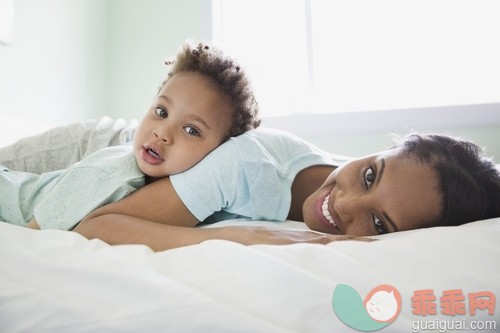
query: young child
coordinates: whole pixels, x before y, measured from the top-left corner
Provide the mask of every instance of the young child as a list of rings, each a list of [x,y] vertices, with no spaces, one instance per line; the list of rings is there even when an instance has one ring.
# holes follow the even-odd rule
[[[0,220],[24,226],[28,224],[33,227],[66,229],[70,230],[87,215],[99,207],[121,199],[154,180],[187,170],[230,137],[239,135],[259,126],[258,107],[247,76],[234,60],[224,55],[221,51],[202,43],[195,45],[184,43],[175,60],[165,62],[172,67],[167,79],[163,83],[155,100],[137,128],[132,146],[118,146],[106,148],[94,153],[65,170],[50,172],[40,175],[14,171],[4,168],[0,168],[0,186],[2,193],[0,200]]]

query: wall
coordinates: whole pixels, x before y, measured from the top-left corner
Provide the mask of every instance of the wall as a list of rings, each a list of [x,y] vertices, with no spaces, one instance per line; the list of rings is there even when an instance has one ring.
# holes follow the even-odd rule
[[[383,110],[372,112],[333,113],[327,114],[305,114],[288,117],[274,117],[263,120],[263,125],[290,131],[296,134],[328,151],[351,156],[361,156],[387,149],[393,140],[393,135],[404,135],[412,131],[443,133],[471,140],[487,149],[487,154],[493,156],[496,162],[500,164],[500,103],[450,106],[392,110]]]
[[[94,50],[102,49],[105,42],[102,35],[94,32],[104,30],[103,3],[97,0],[90,1],[80,0],[71,1],[57,0],[18,0],[14,2],[15,10],[15,21],[13,41],[10,45],[0,45],[0,129],[1,133],[26,120],[37,124],[32,126],[41,128],[46,124],[60,123],[80,119],[82,115],[94,116],[103,109],[104,99],[103,89],[106,85],[106,72],[102,72],[102,60]]]
[[[116,117],[122,117],[126,119],[141,118],[149,106],[160,84],[166,76],[167,68],[163,63],[165,58],[174,56],[182,43],[188,38],[199,40],[209,40],[211,36],[211,6],[209,0],[150,0],[146,1],[136,0],[110,0],[109,5],[109,44],[108,67],[110,71],[110,81],[109,93],[110,106],[106,114]]]
[[[25,135],[36,133],[53,126],[107,115],[129,119],[142,117],[167,71],[162,62],[166,56],[174,55],[180,45],[186,38],[209,39],[211,35],[211,2],[207,0],[150,0],[146,2],[139,0],[15,0],[15,21],[13,41],[9,46],[0,45],[0,142],[5,144]]]
[[[166,56],[174,55],[181,43],[187,38],[208,40],[211,36],[211,0],[70,0],[15,0],[14,40],[10,46],[0,45],[0,144],[7,144],[18,138],[61,124],[107,115],[128,120],[142,117],[166,73],[163,61]],[[331,151],[357,156],[387,147],[390,141],[390,133],[404,133],[411,129],[423,131],[440,131],[469,138],[484,146],[500,161],[500,104],[404,110],[391,110],[369,113],[346,113],[265,119],[264,125],[291,130]]]

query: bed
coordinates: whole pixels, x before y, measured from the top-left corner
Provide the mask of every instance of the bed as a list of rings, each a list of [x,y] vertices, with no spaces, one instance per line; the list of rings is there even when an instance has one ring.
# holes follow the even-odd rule
[[[350,332],[379,330],[383,332],[478,332],[500,332],[498,301],[500,294],[500,218],[480,221],[457,227],[438,227],[378,236],[374,242],[340,241],[325,245],[299,244],[280,246],[259,245],[245,246],[228,241],[212,240],[196,245],[156,253],[144,245],[111,246],[99,240],[88,240],[75,232],[54,230],[35,231],[0,222],[0,332]],[[376,295],[391,295],[396,304],[392,318],[383,321],[368,318],[365,305],[377,299]],[[229,225],[265,225],[277,228],[302,229],[304,225],[296,221],[275,222],[230,220],[209,227]],[[383,303],[382,310],[390,308]]]
[[[376,242],[340,241],[325,246],[306,244],[279,246],[243,246],[229,241],[211,240],[197,245],[156,253],[141,245],[110,246],[99,240],[88,240],[73,232],[53,230],[35,231],[0,222],[0,320],[2,332],[344,332],[356,332],[341,321],[333,308],[333,293],[338,285],[349,285],[364,298],[376,286],[387,284],[397,289],[401,294],[402,304],[399,316],[382,331],[387,332],[409,332],[428,324],[440,325],[451,321],[468,325],[475,323],[492,326],[491,332],[500,332],[498,308],[491,316],[486,308],[469,315],[468,293],[489,292],[500,297],[500,218],[456,227],[443,227],[404,232],[379,237]],[[466,315],[442,315],[440,300],[447,291],[459,289],[465,297]],[[416,307],[412,299],[421,290],[432,290],[436,300],[436,314],[418,315],[413,313]],[[289,221],[274,226],[281,228],[302,228],[300,223]],[[248,223],[240,221],[228,221],[223,224]]]

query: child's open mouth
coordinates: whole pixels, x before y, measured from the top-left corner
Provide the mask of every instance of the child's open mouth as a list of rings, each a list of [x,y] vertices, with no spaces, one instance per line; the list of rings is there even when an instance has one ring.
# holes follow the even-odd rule
[[[163,159],[158,150],[157,151],[154,147],[144,146],[141,152],[141,156],[144,161],[149,164],[156,165],[157,165],[163,162]]]

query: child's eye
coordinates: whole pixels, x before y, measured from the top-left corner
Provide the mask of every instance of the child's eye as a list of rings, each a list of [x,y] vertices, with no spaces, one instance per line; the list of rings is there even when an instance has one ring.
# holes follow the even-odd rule
[[[375,229],[376,230],[378,234],[383,234],[387,233],[387,229],[383,221],[381,220],[373,214],[372,213],[372,218]]]
[[[364,176],[364,181],[367,189],[369,189],[372,185],[373,183],[376,179],[376,174],[373,167],[371,166],[365,171]]]
[[[189,134],[189,135],[196,136],[200,136],[200,134],[199,130],[192,126],[188,126],[184,127],[185,132]]]
[[[166,118],[168,117],[168,113],[164,108],[160,107],[155,107],[155,108],[154,112],[155,110],[156,115],[162,118]]]

